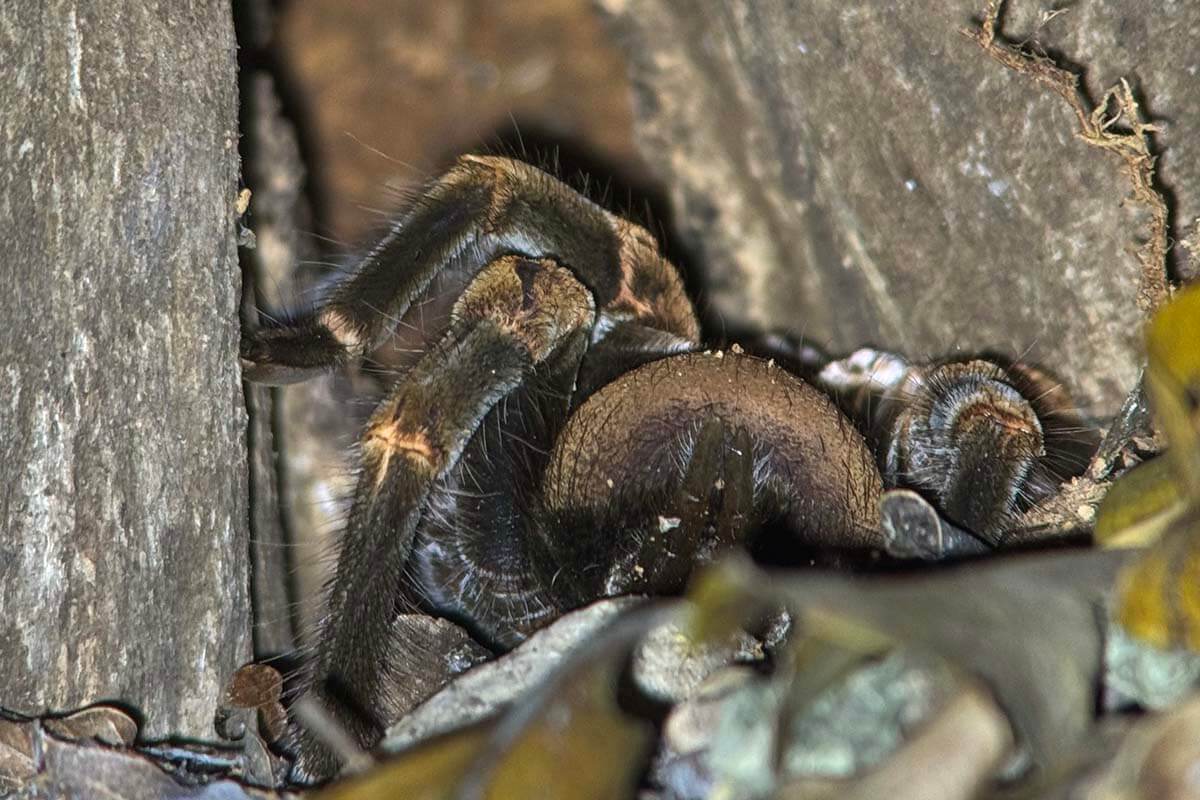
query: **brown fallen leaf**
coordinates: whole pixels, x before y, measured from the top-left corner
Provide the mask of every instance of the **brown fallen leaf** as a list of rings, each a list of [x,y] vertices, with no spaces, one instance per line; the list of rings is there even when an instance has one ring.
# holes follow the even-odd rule
[[[62,717],[48,718],[42,721],[44,729],[60,739],[75,740],[84,740],[91,739],[113,747],[127,747],[133,744],[137,737],[138,725],[130,716],[120,709],[110,706],[100,705],[87,708]]]
[[[33,770],[14,783],[0,784],[1,788],[12,792],[11,797],[20,800],[61,800],[66,797],[93,800],[255,800],[289,800],[297,795],[249,788],[233,780],[208,776],[195,782],[185,783],[166,770],[171,764],[134,749],[114,748],[83,740],[73,741],[60,739],[43,728],[39,720],[21,723],[0,722],[0,737],[9,742],[16,727],[37,755]],[[203,753],[195,752],[196,759],[203,759]]]
[[[37,764],[30,723],[23,723],[0,718],[0,792],[14,791],[37,772]]]
[[[239,668],[227,683],[223,703],[228,709],[256,709],[260,729],[268,742],[279,742],[286,732],[287,714],[281,701],[283,680],[279,671],[268,665],[253,663]],[[222,708],[218,713],[228,716],[227,708]]]
[[[282,677],[276,669],[267,665],[252,663],[239,668],[230,679],[226,687],[225,702],[237,708],[258,708],[266,704],[280,701],[282,691]]]

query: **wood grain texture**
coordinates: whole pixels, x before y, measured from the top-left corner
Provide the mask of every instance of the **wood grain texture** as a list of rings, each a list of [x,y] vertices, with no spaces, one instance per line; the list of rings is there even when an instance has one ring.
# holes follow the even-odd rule
[[[142,735],[211,738],[213,713],[225,680],[249,655],[248,538],[244,408],[237,364],[239,277],[234,229],[238,169],[235,49],[229,5],[218,0],[136,2],[130,0],[15,0],[0,5],[0,225],[5,239],[0,300],[0,636],[0,706],[35,715],[107,699],[130,705],[143,717]]]

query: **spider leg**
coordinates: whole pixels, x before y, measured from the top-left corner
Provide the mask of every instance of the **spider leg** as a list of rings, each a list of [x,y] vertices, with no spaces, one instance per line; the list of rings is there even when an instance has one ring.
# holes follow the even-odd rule
[[[592,336],[592,342],[581,365],[574,395],[576,404],[581,403],[597,390],[615,380],[628,371],[654,360],[695,350],[697,342],[666,330],[656,328],[634,321],[618,321],[610,314],[600,314]]]
[[[989,356],[1004,369],[1009,379],[1030,402],[1043,425],[1046,451],[1053,456],[1053,463],[1048,462],[1041,481],[1050,483],[1049,492],[1034,486],[1035,492],[1044,496],[1053,493],[1058,485],[1083,472],[1100,446],[1101,436],[1099,428],[1087,419],[1062,382],[1040,366],[993,355]]]
[[[362,468],[328,598],[327,615],[320,629],[313,659],[311,691],[329,707],[363,747],[370,747],[382,731],[380,711],[389,708],[388,685],[401,677],[388,674],[390,635],[417,527],[432,487],[453,469],[485,416],[507,395],[522,385],[536,368],[594,322],[594,303],[587,289],[553,261],[504,256],[489,264],[468,286],[453,307],[448,334],[415,364],[372,416],[361,438]],[[336,771],[336,759],[308,734],[300,734],[300,773],[326,777]]]
[[[591,291],[599,311],[696,341],[699,326],[675,268],[661,256],[652,236],[644,229],[610,214],[549,175],[529,165],[498,157],[466,156],[425,190],[422,197],[362,260],[351,276],[336,286],[320,307],[286,325],[249,331],[242,342],[243,371],[248,380],[278,384],[302,380],[317,370],[334,367],[369,353],[387,338],[394,326],[446,265],[453,264],[469,277],[500,255],[516,253],[532,259],[551,258],[569,266],[578,280]]]
[[[1065,390],[1038,368],[1013,362],[1003,363],[993,358],[974,358],[918,367],[915,379],[888,391],[892,413],[880,423],[885,480],[891,485],[910,485],[932,498],[946,518],[995,547],[1005,545],[1017,513],[1056,493],[1060,483],[1083,471],[1099,437],[1084,423]]]
[[[567,609],[547,587],[554,582],[554,567],[541,568],[527,533],[543,472],[555,439],[568,415],[590,331],[580,330],[484,419],[453,471],[433,489],[418,533],[414,554],[415,575],[426,606],[438,616],[448,616],[468,628],[477,639],[500,651],[513,647]]]

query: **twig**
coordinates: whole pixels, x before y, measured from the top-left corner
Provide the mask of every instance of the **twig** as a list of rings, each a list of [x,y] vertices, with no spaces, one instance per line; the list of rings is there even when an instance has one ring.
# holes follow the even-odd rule
[[[1075,114],[1079,127],[1077,135],[1091,146],[1117,154],[1122,159],[1124,171],[1132,187],[1133,198],[1148,210],[1150,218],[1146,240],[1136,251],[1141,271],[1137,301],[1141,311],[1152,312],[1168,299],[1170,288],[1167,280],[1168,210],[1164,198],[1154,185],[1155,158],[1149,148],[1149,135],[1159,129],[1144,121],[1129,84],[1123,78],[1120,84],[1109,89],[1094,109],[1079,85],[1079,76],[1059,66],[1047,57],[1014,47],[998,38],[1000,0],[987,0],[979,29],[962,29],[963,34],[977,43],[989,56],[1011,70],[1027,76],[1061,96]],[[1121,119],[1130,127],[1129,131],[1113,130]]]

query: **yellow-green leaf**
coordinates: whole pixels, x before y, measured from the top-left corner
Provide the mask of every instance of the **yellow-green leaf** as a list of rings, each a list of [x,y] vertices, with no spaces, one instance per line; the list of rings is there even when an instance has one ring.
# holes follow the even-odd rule
[[[1123,571],[1119,582],[1118,611],[1119,622],[1132,635],[1160,649],[1186,648],[1200,652],[1200,512],[1192,509],[1187,517],[1179,521],[1166,536]]]
[[[443,800],[453,797],[455,788],[482,748],[492,726],[490,722],[444,735],[420,744],[388,760],[364,774],[339,781],[314,795],[315,800]]]
[[[481,796],[494,800],[537,797],[549,800],[595,800],[631,796],[642,771],[653,733],[652,726],[623,712],[617,705],[617,694],[623,663],[615,659],[607,658],[573,673],[549,702],[510,742],[483,785]]]
[[[1147,546],[1156,542],[1187,508],[1181,496],[1178,483],[1175,478],[1175,465],[1161,456],[1139,465],[1125,474],[1112,485],[1101,504],[1095,530],[1095,540],[1102,547],[1126,548]]]
[[[1131,517],[1135,506],[1142,511],[1171,504],[1166,483],[1173,482],[1178,504],[1184,508],[1168,531],[1120,576],[1117,613],[1120,622],[1133,636],[1160,648],[1185,648],[1200,651],[1200,285],[1182,291],[1155,315],[1147,330],[1148,369],[1147,383],[1157,422],[1162,426],[1168,441],[1165,463],[1171,468],[1147,479],[1142,495],[1129,501]],[[1134,494],[1134,481],[1130,481],[1129,493]]]
[[[1148,328],[1146,338],[1149,361],[1147,373],[1147,384],[1157,420],[1165,432],[1168,442],[1167,456],[1174,466],[1176,479],[1183,493],[1191,504],[1200,504],[1200,284],[1180,292],[1155,315]]]
[[[316,795],[317,800],[498,800],[535,797],[547,800],[600,800],[631,795],[643,770],[655,730],[650,722],[627,713],[618,702],[621,679],[634,649],[647,631],[666,620],[669,609],[650,607],[625,615],[566,658],[549,679],[500,714],[473,726],[426,741],[385,761],[364,774],[343,780]]]

